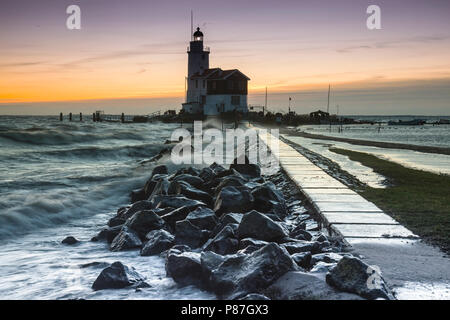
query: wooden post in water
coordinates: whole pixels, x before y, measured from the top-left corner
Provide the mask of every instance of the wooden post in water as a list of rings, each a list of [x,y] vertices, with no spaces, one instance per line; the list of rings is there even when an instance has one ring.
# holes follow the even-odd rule
[[[80,122],[82,122],[82,113],[80,111]]]
[[[72,113],[69,113],[69,121],[72,121]]]
[[[60,121],[63,121],[63,113],[61,112],[59,117]]]
[[[125,117],[123,112],[121,115],[121,122],[124,123],[125,121]]]
[[[96,122],[96,116],[94,111],[93,116],[92,120],[93,118],[93,122]]]

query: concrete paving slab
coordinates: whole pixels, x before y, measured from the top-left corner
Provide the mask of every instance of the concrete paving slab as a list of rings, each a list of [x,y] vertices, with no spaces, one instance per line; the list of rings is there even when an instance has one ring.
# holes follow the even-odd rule
[[[350,213],[336,212],[324,212],[322,214],[329,224],[388,224],[397,225],[400,224],[389,216],[381,212],[354,212]],[[339,229],[339,226],[336,225],[336,228]]]
[[[336,194],[343,195],[357,195],[357,193],[352,190],[348,188],[325,188],[309,187],[311,188],[306,188],[302,191],[309,197],[313,197],[315,195],[338,195]]]
[[[317,201],[313,204],[319,212],[377,212],[381,212],[383,211],[372,203],[367,201],[361,202],[327,202]]]
[[[354,238],[360,237],[363,238],[385,238],[400,237],[404,238],[411,237],[416,237],[413,233],[404,227],[400,225],[390,225],[368,224],[336,224],[331,226],[340,233],[345,238],[349,237]]]
[[[347,202],[345,203],[352,202],[369,202],[359,195],[355,193],[347,194],[317,194],[311,193],[310,196],[310,200],[316,202],[316,201],[327,202]]]

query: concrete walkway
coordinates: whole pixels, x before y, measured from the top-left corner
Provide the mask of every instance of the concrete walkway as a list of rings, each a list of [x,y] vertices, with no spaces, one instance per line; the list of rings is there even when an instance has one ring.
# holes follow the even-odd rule
[[[368,264],[380,267],[383,275],[390,285],[394,287],[398,299],[419,298],[432,299],[450,299],[450,260],[437,248],[422,243],[418,237],[371,203],[315,165],[289,145],[278,139],[279,147],[278,155],[273,154],[279,161],[280,165],[314,207],[321,216],[325,225],[330,231],[339,235],[359,254],[363,256]],[[277,139],[268,133],[267,136],[260,135],[260,139],[270,148],[272,139]]]

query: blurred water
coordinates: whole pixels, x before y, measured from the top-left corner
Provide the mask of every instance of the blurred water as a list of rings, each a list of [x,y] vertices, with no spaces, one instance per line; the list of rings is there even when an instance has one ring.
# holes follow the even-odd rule
[[[0,279],[0,299],[71,299],[75,298],[110,299],[151,299],[214,298],[209,294],[192,287],[179,289],[173,281],[165,277],[164,259],[157,257],[140,257],[137,252],[110,253],[104,243],[93,243],[88,240],[105,226],[107,220],[119,207],[129,203],[129,191],[142,186],[151,173],[152,165],[140,165],[141,160],[151,158],[165,147],[164,142],[178,125],[174,124],[150,123],[136,124],[77,122],[60,122],[57,117],[0,116]],[[93,292],[90,287],[102,268],[80,268],[79,265],[95,261],[111,263],[118,260],[135,268],[145,276],[153,287],[137,292],[128,289]],[[68,235],[72,235],[83,241],[75,246],[65,246],[59,242]]]

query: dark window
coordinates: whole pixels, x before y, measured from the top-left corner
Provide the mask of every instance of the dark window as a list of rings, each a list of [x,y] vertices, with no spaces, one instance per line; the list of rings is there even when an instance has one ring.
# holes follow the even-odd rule
[[[234,105],[240,105],[240,96],[232,96],[231,99],[231,104]]]
[[[212,84],[212,89],[215,90],[216,88],[216,81],[213,81]]]
[[[205,60],[205,54],[202,54],[202,60]]]
[[[228,87],[231,91],[232,90],[234,86],[234,82],[231,80],[229,80],[228,83]]]
[[[206,104],[206,97],[207,96],[203,95],[201,97],[201,104]]]
[[[198,88],[198,80],[196,80],[195,83],[196,88]]]
[[[203,80],[203,88],[205,88],[206,82],[207,81]]]

